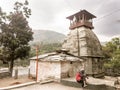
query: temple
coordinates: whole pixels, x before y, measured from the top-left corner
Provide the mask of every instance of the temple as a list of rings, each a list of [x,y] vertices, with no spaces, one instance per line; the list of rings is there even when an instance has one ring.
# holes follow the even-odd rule
[[[86,10],[82,10],[66,18],[70,20],[70,28],[69,26],[70,31],[65,40],[64,41],[63,46],[62,44],[62,49],[69,51],[68,53],[72,54],[73,55],[83,59],[84,63],[84,68],[87,74],[90,75],[97,77],[99,77],[104,76],[103,61],[102,48],[100,43],[97,37],[93,31],[94,28],[93,25],[92,19],[97,17],[87,11]]]

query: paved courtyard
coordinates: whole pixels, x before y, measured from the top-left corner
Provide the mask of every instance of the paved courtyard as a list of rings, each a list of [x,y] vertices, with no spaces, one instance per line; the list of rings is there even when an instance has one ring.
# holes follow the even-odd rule
[[[66,86],[63,85],[58,83],[49,83],[45,84],[37,84],[24,87],[13,89],[10,90],[85,90],[87,89],[78,88]]]

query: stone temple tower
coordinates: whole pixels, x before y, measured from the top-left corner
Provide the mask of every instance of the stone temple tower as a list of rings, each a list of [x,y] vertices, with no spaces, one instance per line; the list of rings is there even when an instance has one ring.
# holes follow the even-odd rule
[[[69,26],[70,31],[65,40],[64,41],[63,46],[62,44],[62,49],[69,51],[69,53],[79,57],[83,59],[84,63],[84,68],[85,70],[88,75],[91,75],[95,77],[99,77],[104,75],[103,70],[103,61],[102,50],[101,45],[97,37],[92,30],[93,29],[94,29],[92,21],[93,18],[95,18],[97,17],[85,10],[81,10],[81,11],[74,14],[66,18],[70,20],[70,28]]]

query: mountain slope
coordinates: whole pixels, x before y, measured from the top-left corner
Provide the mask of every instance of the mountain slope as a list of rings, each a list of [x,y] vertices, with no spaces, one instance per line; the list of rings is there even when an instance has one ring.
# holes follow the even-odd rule
[[[63,42],[63,41],[65,37],[65,35],[54,31],[44,30],[33,30],[33,34],[34,32],[33,37],[34,38],[32,42],[31,40],[31,43],[42,43],[40,42],[45,43],[56,43],[61,42],[59,43]]]

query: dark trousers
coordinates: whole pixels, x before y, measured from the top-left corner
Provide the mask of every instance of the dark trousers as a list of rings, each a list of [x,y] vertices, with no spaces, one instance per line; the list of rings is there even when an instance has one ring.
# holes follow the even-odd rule
[[[85,81],[81,80],[76,82],[81,83],[82,87],[84,87],[84,82]]]

